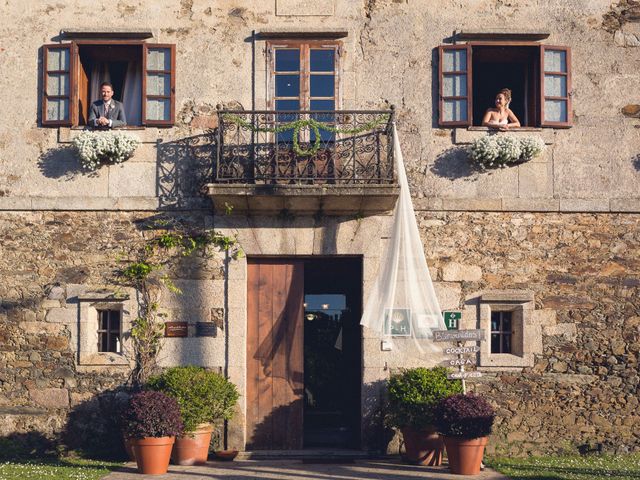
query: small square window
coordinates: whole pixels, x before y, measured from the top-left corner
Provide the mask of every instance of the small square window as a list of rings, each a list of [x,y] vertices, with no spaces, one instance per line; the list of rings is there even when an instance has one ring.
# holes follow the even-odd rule
[[[533,323],[532,316],[535,306],[532,292],[516,290],[498,290],[484,292],[480,299],[480,328],[486,331],[488,335],[487,341],[480,344],[480,367],[520,368],[533,366],[535,354],[542,354],[541,335],[541,327]]]

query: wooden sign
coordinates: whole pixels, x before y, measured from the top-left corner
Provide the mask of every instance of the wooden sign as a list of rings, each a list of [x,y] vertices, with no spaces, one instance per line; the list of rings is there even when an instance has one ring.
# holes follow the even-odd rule
[[[447,377],[449,379],[458,379],[477,378],[482,377],[482,373],[478,371],[472,371],[468,372],[456,372],[448,374]]]
[[[474,346],[452,347],[447,347],[443,349],[443,352],[448,355],[459,355],[463,354],[476,353],[480,352],[480,347],[473,345]]]
[[[217,328],[215,323],[211,322],[196,322],[196,336],[203,337],[217,337]]]
[[[460,311],[444,311],[443,316],[444,322],[447,330],[456,330],[459,328],[462,312]]]
[[[433,330],[433,342],[446,342],[483,341],[485,336],[484,334],[484,330],[480,329],[473,330]]]
[[[165,337],[188,337],[188,322],[165,322]]]
[[[441,362],[442,366],[450,367],[471,366],[476,366],[476,358],[456,358],[454,359],[448,359]]]

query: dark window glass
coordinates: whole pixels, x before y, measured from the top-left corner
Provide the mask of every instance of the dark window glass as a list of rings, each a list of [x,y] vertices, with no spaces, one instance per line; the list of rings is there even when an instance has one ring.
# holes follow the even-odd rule
[[[300,92],[300,79],[299,75],[276,75],[275,90],[276,97],[298,97]]]
[[[98,310],[98,352],[109,352],[120,353],[120,340],[121,314],[120,310]]]
[[[276,53],[276,58],[275,65],[276,71],[281,72],[294,72],[300,70],[300,53],[299,49],[277,49],[275,53]]]
[[[334,50],[329,50],[311,49],[310,54],[310,66],[312,72],[322,72],[333,71],[335,63],[334,60]]]
[[[499,353],[500,351],[500,335],[498,334],[491,334],[491,353]]]
[[[511,353],[512,321],[512,312],[491,312],[491,353]]]
[[[310,86],[310,93],[311,97],[333,97],[335,90],[335,77],[332,75],[311,75]]]
[[[335,106],[334,100],[311,100],[311,110],[314,111],[329,111],[334,110],[334,104]]]

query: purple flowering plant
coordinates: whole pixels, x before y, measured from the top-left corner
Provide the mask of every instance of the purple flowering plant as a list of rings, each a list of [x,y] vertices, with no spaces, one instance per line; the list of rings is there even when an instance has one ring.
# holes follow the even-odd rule
[[[434,409],[434,423],[441,434],[445,436],[471,439],[488,436],[491,432],[495,416],[495,412],[493,408],[483,397],[472,394],[458,394],[442,399]]]
[[[183,423],[181,419],[179,406],[176,400],[161,392],[153,391],[143,391],[133,395],[130,399],[128,407],[125,411],[122,419],[124,434],[130,438],[135,438],[177,436],[183,433]]]

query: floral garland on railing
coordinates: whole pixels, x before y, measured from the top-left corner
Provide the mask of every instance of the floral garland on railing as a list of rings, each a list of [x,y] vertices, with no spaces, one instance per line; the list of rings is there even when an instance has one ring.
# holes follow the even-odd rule
[[[320,136],[320,129],[335,134],[356,135],[375,128],[381,125],[389,120],[390,115],[386,114],[375,120],[366,123],[356,128],[346,129],[335,127],[330,124],[318,121],[314,119],[299,119],[291,122],[285,123],[277,127],[256,127],[238,115],[234,114],[224,114],[223,118],[239,126],[254,132],[273,133],[282,133],[286,131],[293,130],[293,149],[296,154],[303,157],[311,156],[317,153],[320,148],[321,139]],[[299,144],[299,133],[302,128],[309,128],[314,132],[315,138],[312,147],[306,150],[302,149]]]

